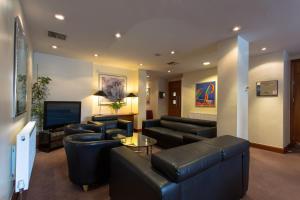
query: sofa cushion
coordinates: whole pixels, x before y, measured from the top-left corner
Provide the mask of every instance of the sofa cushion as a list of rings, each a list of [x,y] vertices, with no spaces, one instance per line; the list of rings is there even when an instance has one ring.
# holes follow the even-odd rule
[[[166,150],[152,155],[151,159],[152,167],[167,177],[172,181],[177,183],[185,180],[201,172],[218,163],[222,161],[222,156],[219,148],[200,142],[194,143]]]
[[[240,154],[249,150],[249,142],[246,140],[228,135],[224,135],[216,138],[205,140],[204,139],[203,143],[208,144],[220,149],[222,153],[222,159],[225,160],[226,160],[236,155]]]
[[[203,120],[199,119],[185,118],[173,116],[163,116],[162,115],[161,120],[164,120],[171,121],[184,123],[197,125],[201,126],[216,127],[217,124],[216,121]]]
[[[206,127],[202,127],[197,125],[184,123],[171,121],[163,120],[162,119],[160,123],[162,127],[169,128],[169,129],[181,131],[195,134],[203,129],[208,128]]]

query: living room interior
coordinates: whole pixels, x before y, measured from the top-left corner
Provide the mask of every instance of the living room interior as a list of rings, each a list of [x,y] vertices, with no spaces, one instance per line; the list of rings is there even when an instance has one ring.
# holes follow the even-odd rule
[[[242,2],[237,0],[215,1],[199,0],[184,1],[178,0],[139,1],[19,0],[0,0],[0,38],[1,42],[0,77],[1,89],[0,112],[0,200],[19,199],[33,200],[48,199],[117,199],[231,200],[298,199],[300,195],[300,127],[298,123],[300,99],[300,79],[298,75],[300,64],[300,29],[299,14],[300,2],[296,0],[282,1],[254,1]]]

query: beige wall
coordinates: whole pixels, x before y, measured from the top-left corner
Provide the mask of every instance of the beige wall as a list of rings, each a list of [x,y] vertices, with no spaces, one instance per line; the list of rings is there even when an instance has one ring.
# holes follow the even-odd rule
[[[168,95],[167,97],[168,91],[168,81],[165,79],[157,77],[149,79],[148,80],[148,86],[150,89],[150,103],[151,104],[147,105],[147,109],[152,110],[153,114],[153,116],[155,119],[159,118],[163,115],[167,115],[168,111]],[[166,93],[166,97],[162,99],[160,98],[159,97],[159,93],[160,91]]]
[[[268,54],[251,58],[249,74],[249,138],[250,142],[282,148],[287,145],[289,138],[289,120],[286,118],[289,117],[289,66],[286,62],[285,64],[286,54],[283,52]],[[256,97],[256,82],[261,81],[266,81],[268,80],[278,80],[278,97]]]
[[[82,101],[82,109],[81,113],[83,121],[90,117],[92,112],[92,92],[93,94],[92,81],[93,67],[92,63],[87,62],[75,59],[72,59],[48,54],[38,53],[34,53],[33,79],[36,80],[37,74],[38,69],[38,76],[46,76],[51,77],[52,81],[49,86],[50,94],[47,100],[54,101]]]
[[[98,65],[80,60],[41,53],[34,53],[34,79],[36,79],[37,67],[39,76],[49,76],[52,80],[50,87],[50,94],[47,100],[60,101],[82,101],[82,121],[89,120],[92,115],[99,114],[100,110],[100,106],[98,104],[98,97],[91,95],[99,89],[98,78],[99,74],[120,75],[127,77],[127,93],[132,92],[138,95],[138,86],[139,82],[138,71],[114,67]],[[133,102],[133,112],[138,113],[138,98],[127,98],[124,100],[128,103],[118,113],[127,113],[131,112],[131,99]],[[114,113],[110,107],[105,105],[101,107],[101,114],[110,114]]]
[[[32,52],[29,37],[28,39],[29,45],[28,78],[28,89],[27,87],[28,97],[27,112],[13,120],[13,89],[14,49],[14,18],[20,15],[24,26],[27,38],[29,34],[26,24],[26,22],[22,16],[21,6],[18,0],[1,0],[0,7],[0,50],[1,54],[0,63],[0,83],[1,87],[0,104],[0,112],[1,110],[0,119],[0,200],[7,200],[11,198],[13,187],[13,181],[11,177],[11,149],[16,140],[15,138],[17,133],[23,128],[30,118],[31,98],[32,58]]]
[[[217,95],[218,91],[217,84],[218,79],[217,78],[217,68],[211,68],[213,69],[201,70],[194,71],[192,72],[184,73],[182,77],[182,116],[185,117],[196,116],[197,113],[201,114],[200,116],[204,114],[215,115],[217,115]],[[215,81],[216,83],[216,106],[214,107],[196,107],[195,104],[195,84],[197,83],[208,82],[210,81]]]

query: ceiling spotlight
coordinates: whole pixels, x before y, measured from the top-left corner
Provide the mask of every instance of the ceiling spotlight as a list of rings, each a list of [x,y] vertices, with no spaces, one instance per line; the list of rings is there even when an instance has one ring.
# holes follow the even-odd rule
[[[98,57],[98,54],[94,54],[94,57]]]
[[[203,65],[206,66],[207,66],[211,64],[210,62],[203,62]]]
[[[234,26],[232,30],[235,32],[237,32],[241,30],[241,26],[235,26],[235,28]]]
[[[55,49],[59,48],[55,45],[52,45],[53,50],[54,49]]]
[[[174,55],[175,53],[175,51],[171,51],[171,54]]]
[[[57,20],[61,20],[61,21],[65,19],[64,15],[59,14],[55,14],[54,16]]]
[[[268,48],[264,47],[260,49],[263,51],[266,51],[267,49]]]
[[[141,63],[138,65],[143,66],[143,64]]]
[[[121,34],[119,33],[117,33],[116,32],[115,37],[119,39],[120,37],[121,39]]]
[[[172,70],[168,70],[168,73],[172,72],[170,71]]]
[[[145,76],[148,78],[150,78],[150,75]]]

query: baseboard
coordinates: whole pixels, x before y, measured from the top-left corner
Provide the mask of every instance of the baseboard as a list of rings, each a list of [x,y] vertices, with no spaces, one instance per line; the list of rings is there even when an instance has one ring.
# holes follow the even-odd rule
[[[254,143],[250,143],[250,146],[256,148],[265,150],[274,152],[278,153],[282,153],[283,154],[287,152],[287,147],[283,148],[276,147],[260,144]]]

